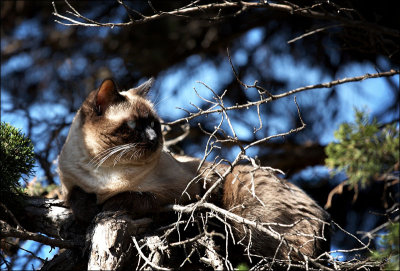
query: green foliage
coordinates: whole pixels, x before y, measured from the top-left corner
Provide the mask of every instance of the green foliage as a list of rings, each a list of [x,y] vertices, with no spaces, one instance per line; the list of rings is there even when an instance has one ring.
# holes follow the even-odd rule
[[[355,115],[355,123],[343,123],[335,133],[334,135],[338,142],[329,144],[325,150],[328,157],[325,161],[327,166],[346,173],[349,184],[353,187],[359,184],[363,187],[369,184],[371,180],[377,179],[384,174],[394,170],[394,165],[399,162],[399,128],[395,124],[382,126],[378,125],[376,120],[369,121],[369,117],[365,112],[356,110]],[[380,248],[372,253],[372,259],[379,261],[386,261],[385,270],[399,270],[399,221],[391,224],[387,228],[387,234],[383,235],[379,240],[379,244]]]
[[[1,121],[0,128],[0,169],[1,179],[0,183],[1,201],[7,205],[9,204],[13,204],[18,196],[22,194],[22,188],[19,183],[20,178],[26,178],[33,173],[33,168],[35,160],[34,157],[33,145],[30,139],[21,133],[21,131],[7,123]]]
[[[329,144],[325,150],[328,157],[325,162],[328,167],[337,169],[339,171],[343,171],[347,174],[349,183],[352,187],[360,183],[363,187],[369,183],[372,177],[377,177],[391,170],[395,163],[399,161],[399,130],[395,124],[382,127],[379,126],[376,120],[368,121],[369,117],[365,112],[356,110],[355,115],[355,123],[343,123],[335,133],[334,135],[338,142]]]
[[[247,264],[245,263],[240,263],[235,270],[241,271],[245,271],[249,270],[249,268]]]
[[[399,232],[400,228],[399,226],[399,222],[391,224],[388,228],[388,233],[383,235],[379,241],[381,247],[377,250],[372,253],[372,258],[378,260],[387,259],[387,262],[385,266],[385,270],[400,270],[400,260],[399,255],[400,251],[399,246],[400,246],[399,239]]]

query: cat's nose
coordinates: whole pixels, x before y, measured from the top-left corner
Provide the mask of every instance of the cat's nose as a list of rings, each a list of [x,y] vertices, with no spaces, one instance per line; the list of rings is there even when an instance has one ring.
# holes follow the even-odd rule
[[[149,141],[155,141],[157,139],[157,135],[155,131],[153,131],[155,130],[149,127],[148,126],[145,130],[145,132],[146,136]]]

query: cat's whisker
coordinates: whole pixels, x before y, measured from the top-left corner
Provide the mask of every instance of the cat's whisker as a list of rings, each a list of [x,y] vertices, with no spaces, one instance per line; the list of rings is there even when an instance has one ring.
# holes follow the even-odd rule
[[[107,154],[111,152],[115,149],[120,147],[121,146],[116,146],[114,147],[113,147],[106,149],[102,151],[91,159],[88,163],[88,165],[94,165],[98,163],[102,158],[103,157],[107,155]]]
[[[173,95],[167,96],[161,99],[158,98],[160,98],[159,93],[155,99],[154,106],[155,107],[157,108],[159,104],[160,104],[173,97]]]
[[[123,145],[117,146],[109,148],[101,152],[93,158],[91,160],[88,164],[93,166],[93,167],[98,169],[107,159],[116,153],[122,151],[131,145],[132,144],[125,144]]]
[[[113,165],[115,166],[125,154],[133,149],[137,146],[137,143],[130,143],[122,145],[121,145],[109,148],[101,152],[93,158],[92,158],[88,164],[92,165],[93,167],[97,169],[112,156],[116,154],[117,154],[115,158],[114,156],[114,161]]]
[[[131,145],[130,147],[130,143],[128,146],[124,147],[120,153],[114,158],[114,162],[113,166],[115,166],[117,163],[118,165],[118,163],[124,154],[129,151],[132,147]]]
[[[92,159],[90,164],[94,166],[95,167],[97,167],[106,160],[103,159],[107,159],[109,156],[109,155],[116,151],[118,151],[119,147],[119,146],[111,148],[110,148],[102,152],[96,156]]]
[[[130,157],[129,160],[132,160],[132,158],[137,159],[135,158],[139,157],[144,154],[144,151],[141,149],[137,150],[138,149],[134,150],[134,151]]]
[[[113,155],[123,150],[125,150],[123,149],[127,147],[124,145],[120,145],[122,146],[118,146],[118,148],[116,148],[111,152],[107,154],[107,155],[102,158],[97,166],[97,168],[98,168]]]
[[[134,150],[134,148],[139,144],[135,143],[130,144],[120,155],[119,158],[120,158],[128,152],[132,150]]]

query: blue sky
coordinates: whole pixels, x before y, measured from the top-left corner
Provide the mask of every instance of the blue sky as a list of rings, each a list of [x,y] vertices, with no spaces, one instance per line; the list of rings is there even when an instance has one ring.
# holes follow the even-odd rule
[[[233,74],[227,60],[218,68],[211,64],[201,60],[200,56],[194,55],[186,59],[186,63],[201,63],[192,71],[191,78],[186,81],[187,72],[172,67],[161,74],[157,79],[157,84],[160,88],[157,95],[152,97],[161,118],[176,119],[185,116],[186,112],[178,108],[184,108],[190,111],[197,111],[190,103],[198,104],[202,102],[194,90],[203,97],[208,99],[212,98],[213,93],[197,81],[203,82],[213,89],[219,91],[219,87],[232,78]],[[372,115],[379,112],[382,107],[395,98],[385,78],[377,78],[358,82],[344,84],[337,87],[339,98],[338,108],[339,112],[338,116],[317,140],[324,145],[334,140],[333,133],[342,122],[348,122],[354,119],[354,108],[367,110]],[[288,56],[273,56],[273,66],[270,71],[278,78],[290,81],[289,89],[281,89],[280,93],[303,86],[332,81],[340,78],[358,76],[368,73],[375,73],[376,69],[369,63],[355,63],[344,66],[339,72],[337,78],[331,78],[321,73],[320,69],[312,67],[302,62],[296,62]],[[73,115],[67,115],[68,109],[61,103],[40,103],[29,108],[30,115],[38,120],[52,119],[57,116],[66,116],[68,120],[72,120]],[[28,124],[25,112],[5,112],[10,106],[11,96],[1,87],[1,120],[12,124],[26,133]],[[22,53],[2,65],[1,69],[3,81],[10,72],[23,69],[33,63],[29,54]],[[314,89],[296,95],[300,110],[303,106],[316,104],[323,100],[329,89]],[[262,116],[264,122],[274,127],[272,134],[284,132],[296,127],[289,127],[285,120],[290,111],[282,111],[281,117]],[[246,46],[251,48],[260,42],[263,33],[259,28],[248,32],[243,38],[248,41]],[[233,125],[238,136],[242,139],[250,138],[252,131],[240,123],[234,121]],[[259,122],[252,108],[249,112],[243,111],[243,116],[257,127]],[[292,96],[274,102],[281,103],[283,108],[295,108]],[[234,64],[242,64],[246,56],[240,50],[232,56]],[[16,30],[22,38],[30,34],[23,28],[30,26],[29,22]],[[245,83],[251,84],[258,78],[242,78]],[[46,125],[36,128],[39,133],[46,133]],[[80,61],[87,61],[78,59],[72,67],[84,67]],[[184,95],[173,95],[173,90],[183,91]],[[43,148],[40,142],[35,141],[35,146],[38,150]],[[387,115],[384,121],[389,121],[397,117]],[[256,155],[257,148],[250,150],[250,154]],[[39,179],[44,175],[39,169],[37,173]],[[380,59],[381,65],[388,66],[384,59]],[[115,67],[115,73],[121,65],[116,62]],[[192,153],[192,155],[202,155],[202,153]],[[398,85],[399,80],[393,79]],[[34,23],[32,29],[36,29]],[[54,153],[54,159],[58,154]],[[36,30],[32,33],[41,32]],[[62,74],[63,65],[60,69]],[[67,72],[71,69],[65,68]]]

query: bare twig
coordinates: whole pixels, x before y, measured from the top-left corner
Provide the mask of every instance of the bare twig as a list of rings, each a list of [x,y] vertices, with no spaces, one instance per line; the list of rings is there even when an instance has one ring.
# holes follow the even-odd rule
[[[367,232],[364,232],[360,231],[356,233],[359,234],[365,234],[360,238],[363,239],[367,237],[371,239],[375,236],[377,232],[387,227],[395,222],[396,222],[400,221],[400,217],[398,214],[392,221],[388,221],[375,228],[374,229]]]
[[[19,230],[12,227],[8,224],[5,222],[0,220],[0,228],[1,226],[0,235],[3,237],[12,237],[19,238],[23,240],[31,240],[44,244],[55,247],[66,248],[75,248],[82,247],[84,243],[79,243],[75,241],[64,240],[55,238],[50,238],[40,234],[26,231],[24,230]]]
[[[282,12],[287,14],[329,21],[339,22],[345,26],[357,29],[361,29],[366,31],[388,35],[394,37],[400,37],[400,31],[390,28],[381,26],[377,24],[347,18],[339,12],[321,12],[313,10],[316,6],[302,8],[294,7],[288,3],[282,4],[272,3],[264,1],[253,2],[241,1],[225,1],[221,3],[214,3],[199,5],[197,1],[171,11],[158,11],[153,8],[154,14],[149,16],[142,15],[141,19],[137,20],[130,20],[127,22],[103,23],[92,20],[82,15],[65,0],[71,11],[68,12],[74,17],[83,20],[84,22],[76,20],[60,14],[57,10],[54,2],[52,2],[53,6],[53,15],[66,21],[67,23],[55,20],[58,23],[70,26],[109,27],[121,27],[132,26],[158,20],[167,16],[180,16],[187,17],[199,12],[203,15],[215,10],[219,11],[217,16],[208,17],[207,20],[218,20],[227,17],[234,17],[249,9],[268,9],[269,11]],[[227,15],[221,16],[220,10],[231,10],[238,9],[232,12]],[[122,1],[117,3],[122,5]]]
[[[142,251],[137,241],[135,236],[132,236],[132,240],[140,256],[146,263],[147,264],[156,270],[160,270],[165,271],[171,270],[171,269],[159,266],[155,264],[147,258],[143,252]]]
[[[231,106],[222,108],[214,108],[215,106],[209,108],[205,110],[200,110],[197,112],[193,112],[189,113],[189,116],[167,123],[167,125],[175,125],[181,123],[187,122],[191,120],[200,116],[207,115],[215,113],[221,113],[225,111],[246,109],[254,106],[258,106],[262,104],[265,104],[273,100],[275,100],[308,90],[315,89],[327,88],[331,88],[334,86],[343,84],[351,82],[355,82],[362,81],[367,79],[383,77],[389,77],[395,75],[400,74],[400,70],[390,70],[390,71],[378,73],[370,74],[368,73],[361,76],[340,79],[329,82],[306,86],[294,89],[280,94],[276,94],[271,97],[266,98],[244,104]]]
[[[0,206],[2,207],[6,214],[8,214],[11,218],[13,222],[17,225],[17,229],[23,229],[23,228],[19,222],[11,211],[11,210],[8,209],[6,205],[5,205],[1,202],[0,201]]]
[[[205,262],[211,266],[215,270],[222,270],[224,269],[224,265],[221,259],[221,258],[215,250],[215,244],[211,237],[212,236],[204,235],[199,241],[206,249],[206,258],[204,257],[200,259],[204,262]]]
[[[321,27],[305,33],[299,36],[288,41],[286,42],[289,44],[304,38],[315,34],[332,28],[340,27],[343,25],[341,24],[337,24],[333,25],[324,27]]]

